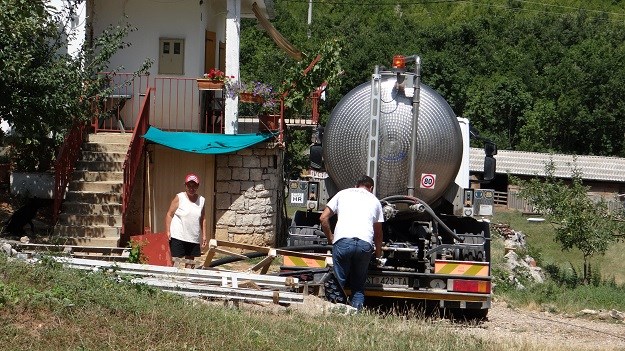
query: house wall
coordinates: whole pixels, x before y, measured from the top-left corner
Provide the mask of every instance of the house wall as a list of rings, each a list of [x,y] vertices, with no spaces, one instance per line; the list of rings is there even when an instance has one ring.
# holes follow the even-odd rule
[[[610,211],[621,211],[623,207],[623,200],[617,196],[625,192],[625,184],[616,182],[587,181],[587,180],[582,183],[589,188],[587,193],[589,197],[595,201],[605,200]],[[530,213],[534,211],[532,206],[525,200],[519,197],[518,194],[520,189],[518,185],[509,184],[507,188],[507,207],[511,209],[516,209],[521,211]],[[521,176],[517,176],[518,178],[527,181],[534,177]],[[564,184],[570,184],[570,180],[564,180]]]
[[[233,242],[264,246],[274,246],[276,242],[276,229],[280,224],[281,195],[283,186],[282,175],[283,150],[275,147],[268,143],[262,143],[257,146],[242,150],[234,154],[218,155],[216,159],[215,208],[216,222],[215,233],[216,239]]]
[[[200,178],[201,182],[198,193],[206,198],[207,231],[210,238],[227,241],[264,246],[273,246],[276,242],[276,228],[280,227],[281,203],[283,149],[275,148],[273,143],[262,143],[255,146],[231,154],[217,155],[205,155],[183,152],[152,144],[148,145],[148,171],[145,178],[145,226],[151,227],[153,232],[163,232],[165,215],[175,194],[184,190],[183,177],[190,172],[196,173]]]
[[[212,1],[205,1],[201,6],[199,1],[167,1],[131,0],[107,0],[105,1],[94,1],[93,18],[93,33],[96,38],[110,24],[116,25],[124,19],[124,15],[128,16],[127,21],[138,30],[130,33],[125,41],[131,43],[130,47],[122,49],[112,57],[109,68],[123,66],[125,72],[133,72],[139,69],[142,62],[148,57],[155,61],[149,71],[151,77],[158,77],[159,38],[185,38],[184,66],[184,77],[200,77],[204,72],[204,36],[205,30],[216,32],[218,41],[225,41],[225,14],[219,8],[215,8]]]
[[[172,200],[177,193],[185,191],[184,178],[189,173],[195,173],[200,179],[199,194],[205,197],[205,207],[207,222],[207,234],[209,238],[213,238],[214,187],[215,156],[191,153],[170,149],[160,145],[150,144],[148,148],[149,170],[146,177],[145,211],[146,221],[146,226],[150,226],[155,233],[165,231],[164,219]]]
[[[128,34],[124,41],[130,43],[129,47],[120,50],[111,57],[109,70],[122,67],[121,72],[130,73],[137,71],[146,59],[151,59],[153,63],[149,70],[148,85],[155,88],[151,124],[161,129],[174,130],[199,131],[200,102],[196,79],[204,74],[205,36],[206,30],[216,33],[215,50],[215,66],[219,61],[219,42],[225,41],[225,12],[213,1],[205,1],[200,5],[200,1],[165,1],[133,0],[109,0],[105,1],[93,1],[93,8],[88,10],[92,17],[93,29],[93,36],[98,37],[109,24],[116,25],[124,20],[124,15],[129,16],[125,20],[138,30]],[[159,75],[159,38],[184,39],[184,73],[180,75]],[[139,86],[136,78],[133,86],[119,86],[113,93],[117,95],[131,95],[129,100],[120,112],[122,119],[127,127],[133,126],[136,121],[136,111],[139,111],[141,102],[140,94],[145,92],[143,85]],[[187,78],[182,80],[173,78]]]

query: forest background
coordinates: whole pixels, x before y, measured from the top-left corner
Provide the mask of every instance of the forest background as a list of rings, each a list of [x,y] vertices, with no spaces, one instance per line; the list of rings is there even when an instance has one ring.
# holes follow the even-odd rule
[[[372,0],[359,1],[317,0],[312,2],[312,22],[308,24],[309,1],[305,0],[275,0],[276,18],[271,22],[283,36],[306,55],[299,64],[277,47],[254,19],[242,22],[241,77],[279,85],[284,84],[285,67],[301,71],[331,40],[341,45],[334,54],[339,57],[341,73],[339,80],[329,87],[321,108],[323,122],[343,95],[358,85],[369,81],[375,65],[390,66],[393,54],[420,55],[422,62],[422,83],[432,87],[444,97],[458,116],[466,117],[481,134],[496,142],[500,149],[625,157],[625,104],[622,98],[625,94],[625,0],[562,1],[550,0],[530,1],[508,0],[480,1],[407,1]],[[290,158],[286,167],[293,171],[306,163],[297,154],[311,142],[307,133],[290,131]]]

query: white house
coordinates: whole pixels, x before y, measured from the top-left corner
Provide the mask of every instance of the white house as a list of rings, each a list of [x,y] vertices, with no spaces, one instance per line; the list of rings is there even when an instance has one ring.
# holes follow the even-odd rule
[[[243,133],[238,116],[238,96],[229,97],[221,90],[199,90],[196,80],[213,67],[239,79],[239,46],[241,18],[260,16],[272,18],[274,4],[269,0],[87,0],[81,1],[74,15],[74,27],[85,31],[68,44],[69,52],[80,45],[81,40],[89,43],[108,27],[126,21],[136,28],[126,39],[131,45],[116,53],[110,61],[110,70],[123,67],[112,79],[115,86],[126,80],[130,83],[118,87],[111,96],[105,97],[117,109],[119,121],[95,121],[95,132],[108,131],[136,132],[138,117],[149,111],[150,136],[157,135],[141,152],[141,160],[135,160],[136,175],[134,190],[123,190],[129,202],[125,209],[124,223],[119,244],[123,245],[131,235],[140,234],[147,228],[154,232],[163,232],[165,214],[173,196],[184,189],[183,176],[192,171],[202,179],[199,192],[206,197],[210,236],[218,239],[262,245],[274,245],[281,218],[283,147],[274,134]],[[154,61],[147,76],[131,77],[146,59]],[[143,141],[140,134],[133,142]]]

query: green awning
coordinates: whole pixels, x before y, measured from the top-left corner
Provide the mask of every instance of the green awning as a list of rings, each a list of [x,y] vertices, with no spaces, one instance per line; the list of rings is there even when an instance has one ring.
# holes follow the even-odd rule
[[[143,137],[149,141],[155,143],[174,149],[182,151],[203,154],[222,154],[234,152],[247,148],[259,143],[268,140],[276,135],[272,133],[257,133],[230,135],[222,134],[205,133],[183,132],[171,132],[163,131],[155,127],[151,126]]]

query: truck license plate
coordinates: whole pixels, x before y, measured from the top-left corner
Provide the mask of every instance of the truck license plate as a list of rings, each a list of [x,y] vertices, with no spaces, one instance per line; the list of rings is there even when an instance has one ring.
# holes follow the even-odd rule
[[[391,285],[408,286],[408,277],[392,276],[367,276],[367,284],[376,285]]]

